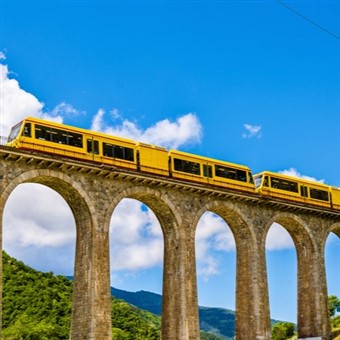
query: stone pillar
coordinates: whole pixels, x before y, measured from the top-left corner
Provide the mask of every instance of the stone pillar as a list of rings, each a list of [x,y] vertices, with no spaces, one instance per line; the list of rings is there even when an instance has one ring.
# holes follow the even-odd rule
[[[256,241],[252,238],[250,233],[242,235],[236,231],[235,239],[237,252],[236,295],[236,312],[235,331],[237,340],[243,340],[255,339],[260,340],[271,339],[271,329],[269,309],[268,289],[266,268],[265,251],[265,247],[258,247]]]
[[[75,340],[85,339],[112,340],[110,277],[109,262],[109,239],[108,228],[103,228],[99,223],[100,221],[95,213],[91,210],[91,217],[86,214],[80,205],[74,213],[76,219],[77,231],[73,300],[71,330],[70,339]]]
[[[194,239],[188,229],[182,225],[181,228],[182,233],[177,233],[174,229],[170,228],[164,234],[164,260],[163,283],[162,331],[161,336],[163,340],[195,340],[199,339],[198,307],[197,298],[196,271],[195,259]],[[185,236],[185,231],[188,232]]]
[[[331,339],[331,336],[328,311],[328,305],[327,288],[323,250],[319,247],[319,243],[317,249],[306,245],[298,248],[298,334],[299,338],[320,337],[323,339]]]

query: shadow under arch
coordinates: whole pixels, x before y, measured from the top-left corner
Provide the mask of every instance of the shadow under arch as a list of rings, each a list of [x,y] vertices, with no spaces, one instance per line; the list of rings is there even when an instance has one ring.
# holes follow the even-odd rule
[[[18,185],[26,183],[37,183],[48,187],[57,192],[66,201],[72,212],[76,226],[76,248],[74,276],[74,286],[72,298],[72,309],[71,328],[70,335],[72,339],[82,338],[92,334],[94,331],[93,323],[94,305],[95,295],[93,291],[92,283],[94,275],[91,265],[93,262],[94,254],[92,245],[93,241],[89,236],[93,234],[93,230],[97,225],[96,212],[92,203],[85,190],[74,180],[66,174],[51,170],[39,169],[25,172],[14,178],[7,184],[2,193],[0,199],[0,230],[2,239],[2,232],[3,214],[6,203],[10,195]],[[107,304],[109,307],[109,294]]]

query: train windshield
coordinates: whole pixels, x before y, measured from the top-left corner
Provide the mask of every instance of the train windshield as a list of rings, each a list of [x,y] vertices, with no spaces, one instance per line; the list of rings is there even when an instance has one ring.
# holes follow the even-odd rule
[[[262,177],[264,176],[260,175],[262,176],[258,176],[254,177],[254,181],[255,185],[256,188],[260,187],[262,181]]]
[[[22,122],[19,123],[13,127],[12,128],[8,138],[8,142],[9,142],[15,139],[19,134],[22,124]]]

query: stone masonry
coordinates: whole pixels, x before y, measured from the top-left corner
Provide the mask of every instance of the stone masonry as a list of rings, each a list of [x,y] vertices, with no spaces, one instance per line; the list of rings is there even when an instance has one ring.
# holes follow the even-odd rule
[[[296,246],[298,273],[298,333],[300,338],[315,337],[330,339],[327,303],[327,286],[324,261],[324,249],[326,240],[330,232],[335,232],[340,238],[340,214],[329,210],[299,206],[223,189],[216,189],[163,177],[147,175],[105,166],[42,155],[0,147],[0,205],[1,241],[3,213],[7,200],[13,190],[22,183],[38,183],[48,186],[60,194],[71,208],[76,222],[76,247],[72,319],[70,340],[84,339],[111,340],[110,270],[109,261],[109,226],[111,217],[117,205],[123,198],[134,198],[147,205],[158,218],[163,232],[164,242],[162,340],[199,340],[199,330],[195,259],[195,231],[200,218],[207,210],[216,213],[227,222],[235,238],[237,254],[236,311],[236,340],[270,339],[271,330],[265,254],[265,242],[268,231],[273,222],[277,222],[289,232]]]

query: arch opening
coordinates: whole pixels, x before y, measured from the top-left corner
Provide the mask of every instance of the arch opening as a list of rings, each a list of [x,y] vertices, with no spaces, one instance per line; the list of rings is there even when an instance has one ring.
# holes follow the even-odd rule
[[[123,299],[127,302],[139,308],[150,312],[160,317],[162,313],[163,276],[164,246],[163,228],[166,228],[164,220],[166,214],[164,204],[152,193],[142,193],[138,192],[124,192],[116,201],[110,221],[110,280],[112,296],[119,299]],[[146,322],[140,319],[126,329],[121,329],[117,318],[113,318],[112,333],[121,335],[145,337],[147,334],[159,337],[161,332],[160,322],[151,318]],[[113,312],[116,316],[116,309],[120,307],[115,304],[115,299],[112,303]],[[164,206],[164,210],[158,210],[160,206]]]
[[[332,229],[327,238],[325,246],[325,262],[327,285],[327,291],[329,299],[333,300],[334,299],[329,297],[334,296],[340,301],[340,292],[339,279],[340,279],[338,267],[338,263],[340,256],[340,225],[336,228]],[[336,309],[329,309],[330,315],[330,324],[332,330],[340,328],[340,308]]]
[[[3,282],[3,335],[10,334],[15,324],[22,322],[24,328],[30,327],[28,323],[33,319],[35,323],[40,322],[45,323],[45,328],[37,329],[35,335],[39,337],[39,332],[46,332],[46,327],[50,327],[50,334],[68,337],[71,325],[71,305],[72,291],[70,281],[66,279],[53,278],[52,274],[72,277],[74,273],[76,229],[74,216],[70,207],[64,198],[55,190],[45,185],[44,181],[32,184],[28,179],[26,183],[17,183],[5,199],[5,204],[3,208],[2,222],[3,248],[8,255],[36,270],[44,273],[41,278],[38,273],[30,272],[20,267],[27,277],[26,281],[16,279],[15,285],[18,285],[21,296],[21,311],[16,310],[14,314],[10,312],[13,305],[5,297],[12,292],[6,288],[6,276]],[[48,300],[56,299],[53,306],[54,312],[63,305],[65,316],[54,320],[46,309],[41,315],[35,311],[45,308]],[[59,285],[58,280],[65,288],[59,297],[52,298],[51,291]],[[3,276],[17,274],[10,271],[12,260],[4,263],[8,270],[4,271]],[[29,286],[39,277],[39,281],[42,285],[41,291]],[[50,280],[50,286],[45,286],[46,280]],[[26,332],[19,327],[16,331]],[[30,290],[29,299],[25,298]],[[15,314],[15,320],[11,319]]]
[[[200,329],[213,334],[229,338],[233,338],[235,334],[236,267],[236,249],[234,236],[228,224],[217,214],[210,211],[206,211],[199,220],[197,225],[195,237],[197,280],[199,312]]]
[[[266,258],[269,296],[270,314],[272,320],[275,320],[297,324],[297,257],[296,248],[292,237],[285,227],[281,224],[274,222],[269,228],[266,239]]]
[[[111,284],[120,289],[135,291],[142,290],[147,290],[158,294],[162,294],[162,274],[163,252],[164,245],[162,229],[156,216],[152,210],[147,205],[136,199],[130,198],[123,198],[116,207],[111,217],[110,226],[110,260]]]

